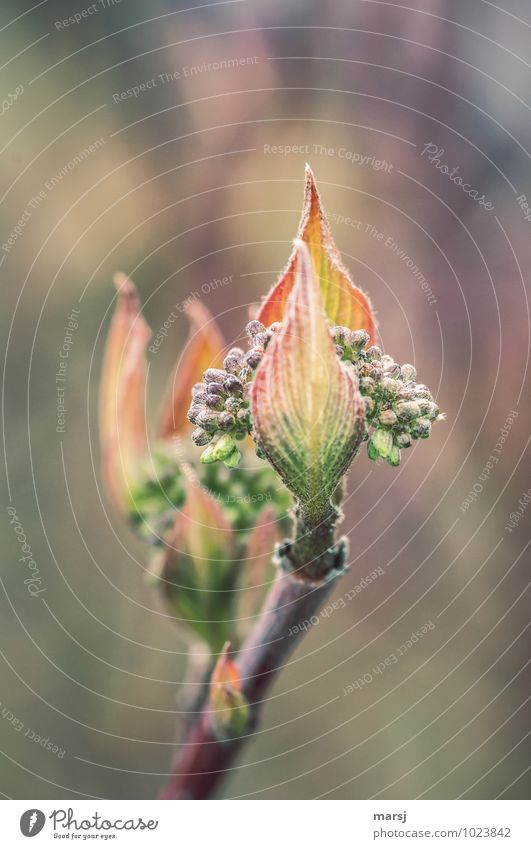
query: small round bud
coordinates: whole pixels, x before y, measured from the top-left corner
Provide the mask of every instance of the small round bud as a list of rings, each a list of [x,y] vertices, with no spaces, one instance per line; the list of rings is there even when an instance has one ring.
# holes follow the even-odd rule
[[[418,418],[420,415],[420,409],[418,404],[412,401],[406,401],[398,404],[396,410],[397,415],[400,421],[406,422]]]
[[[226,392],[233,394],[237,393],[241,393],[243,389],[243,385],[239,378],[234,375],[228,375],[223,383],[223,387]]]
[[[411,446],[413,441],[409,433],[401,433],[395,435],[395,441],[399,448],[407,448]]]
[[[401,372],[402,376],[405,381],[415,381],[417,376],[416,370],[414,366],[408,363],[401,365]]]
[[[270,333],[266,330],[265,332],[257,334],[254,340],[256,346],[264,348],[266,347],[269,341],[270,337]]]
[[[202,405],[192,404],[187,413],[187,418],[192,424],[196,424],[200,415],[204,409]]]
[[[200,382],[195,384],[192,388],[192,397],[195,398],[198,394],[202,394],[205,392],[206,388],[206,384],[202,382]]]
[[[224,392],[223,384],[217,382],[213,382],[208,384],[207,389],[207,394],[213,395],[211,394],[222,396]]]
[[[351,345],[359,350],[363,348],[368,344],[370,337],[366,330],[356,330],[351,332],[350,341]]]
[[[231,355],[227,355],[223,362],[224,369],[229,373],[234,373],[239,370],[241,366],[241,362],[240,358]]]
[[[236,421],[235,417],[229,412],[225,411],[220,414],[219,419],[219,428],[222,430],[229,430],[235,425]]]
[[[345,350],[342,346],[338,345],[335,345],[335,349],[338,356],[341,357],[344,355],[345,351]]]
[[[400,386],[399,382],[391,377],[386,377],[382,378],[381,385],[382,390],[389,394],[395,395],[399,392]]]
[[[204,372],[204,378],[207,383],[212,383],[214,382],[219,383],[223,383],[225,376],[225,372],[220,369],[210,368]]]
[[[242,348],[236,347],[232,347],[229,351],[227,356],[231,356],[235,357],[239,359],[243,356],[244,352]]]
[[[264,348],[254,347],[246,354],[245,359],[248,365],[251,369],[255,369],[260,362],[264,353]]]
[[[424,418],[420,418],[413,422],[410,430],[411,436],[415,439],[419,438],[424,439],[429,437],[431,432],[431,424],[429,420]]]
[[[209,443],[211,439],[211,435],[201,428],[195,428],[191,434],[191,438],[195,445],[199,446],[203,446]]]
[[[440,412],[439,408],[435,403],[431,401],[426,399],[421,399],[418,403],[422,416],[427,418],[430,420],[435,420],[438,416]]]
[[[210,409],[217,410],[224,410],[224,399],[220,396],[216,394],[207,394],[206,400],[206,404]]]
[[[362,391],[368,394],[374,391],[376,383],[369,377],[362,377],[359,384]]]
[[[379,421],[383,426],[387,426],[392,427],[397,421],[397,416],[395,412],[391,409],[382,410],[379,416]]]
[[[225,410],[231,413],[237,412],[240,408],[240,401],[236,398],[230,397],[225,400]]]
[[[259,333],[263,333],[266,329],[264,325],[259,321],[257,320],[253,320],[248,323],[246,327],[246,331],[251,340]]]
[[[238,423],[247,426],[250,418],[249,413],[249,409],[243,408],[237,412],[236,417]]]
[[[371,360],[376,360],[374,359],[380,360],[382,355],[381,349],[376,346],[372,346],[366,350],[367,357]]]
[[[199,414],[195,423],[202,427],[204,429],[211,432],[216,430],[218,426],[218,417],[215,412],[208,409],[203,409],[200,414]]]

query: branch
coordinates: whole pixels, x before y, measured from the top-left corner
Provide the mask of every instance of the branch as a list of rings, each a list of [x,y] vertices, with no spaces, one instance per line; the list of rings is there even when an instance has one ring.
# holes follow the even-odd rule
[[[342,541],[336,548],[336,561],[334,567],[328,570],[326,577],[318,582],[313,582],[307,578],[297,578],[295,574],[280,569],[257,623],[239,653],[237,663],[242,681],[242,691],[250,707],[250,718],[247,734],[224,742],[216,739],[212,726],[210,708],[205,706],[193,724],[175,762],[172,775],[160,797],[164,799],[210,799],[234,761],[238,752],[257,728],[263,703],[269,688],[303,633],[308,629],[296,628],[310,620],[320,610],[336,581],[344,573],[345,545]]]

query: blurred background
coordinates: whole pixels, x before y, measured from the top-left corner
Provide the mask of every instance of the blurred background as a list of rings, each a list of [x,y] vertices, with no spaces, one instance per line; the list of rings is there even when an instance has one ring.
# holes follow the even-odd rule
[[[186,672],[187,643],[170,622],[154,589],[145,580],[146,548],[117,516],[101,488],[97,431],[97,394],[105,337],[114,303],[113,272],[127,271],[138,285],[146,319],[156,333],[174,307],[198,289],[229,341],[240,336],[251,305],[265,293],[286,261],[300,215],[305,161],[312,165],[344,261],[377,310],[382,345],[400,362],[412,362],[448,417],[428,441],[408,452],[398,470],[369,463],[362,452],[351,471],[344,529],[351,541],[350,571],[334,592],[338,601],[377,568],[379,576],[312,629],[276,683],[257,734],[223,788],[227,798],[525,798],[529,792],[528,693],[529,553],[529,309],[526,289],[530,270],[530,9],[525,0],[414,0],[406,6],[392,0],[237,0],[204,4],[131,0],[3,2],[0,14],[2,64],[0,241],[3,451],[0,616],[0,793],[11,798],[155,798],[181,733],[176,695]],[[169,373],[188,335],[181,315],[149,364],[148,407],[155,417]],[[64,420],[58,433],[56,376],[72,310],[78,326],[69,333]],[[432,624],[396,662],[385,662],[425,624]],[[27,555],[34,559],[40,593],[29,593]],[[15,515],[31,553],[16,539]]]

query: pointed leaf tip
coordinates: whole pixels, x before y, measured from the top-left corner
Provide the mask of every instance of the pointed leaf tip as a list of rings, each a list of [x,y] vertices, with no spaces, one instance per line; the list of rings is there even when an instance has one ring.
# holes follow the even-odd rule
[[[321,287],[316,279],[308,247],[299,239],[296,244],[297,277],[286,307],[286,313],[282,326],[270,342],[255,375],[252,389],[251,404],[255,439],[286,485],[306,508],[309,515],[319,516],[328,508],[331,496],[341,477],[347,469],[362,439],[364,428],[364,406],[354,369],[339,361],[328,328]]]
[[[160,418],[159,435],[164,438],[169,438],[187,431],[190,427],[187,415],[193,385],[202,380],[203,374],[208,368],[219,364],[225,347],[223,336],[217,323],[205,305],[196,298],[184,303],[183,310],[187,317],[190,325],[190,332],[184,351],[177,361],[167,389],[166,396]]]
[[[212,725],[218,737],[225,738],[237,736],[245,731],[249,716],[249,706],[242,692],[242,685],[238,669],[231,657],[232,646],[228,641],[224,646],[215,666],[212,676],[210,690],[210,705],[212,712]]]
[[[141,306],[134,283],[124,273],[118,273],[113,276],[117,291],[117,302],[108,335],[103,362],[99,404],[100,436],[103,465],[103,476],[110,495],[120,511],[125,512],[131,485],[139,469],[139,465],[147,450],[147,440],[144,404],[146,373],[145,353],[151,332],[141,313]]]
[[[331,323],[348,327],[353,330],[364,329],[370,334],[370,344],[374,344],[376,331],[374,313],[368,297],[352,283],[332,236],[328,220],[322,204],[311,167],[306,165],[306,181],[302,215],[299,225],[297,237],[308,245],[315,273],[320,283],[326,313]],[[262,304],[256,317],[266,326],[284,319],[288,298],[294,286],[297,273],[298,251],[294,249],[285,270]]]

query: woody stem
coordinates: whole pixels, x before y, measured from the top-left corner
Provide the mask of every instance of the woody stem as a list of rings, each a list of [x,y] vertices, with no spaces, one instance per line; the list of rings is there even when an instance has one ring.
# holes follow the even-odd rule
[[[302,623],[310,622],[325,601],[336,581],[344,571],[345,545],[342,541],[335,549],[335,563],[331,568],[328,562],[326,574],[318,582],[302,576],[296,563],[291,564],[291,571],[281,568],[273,585],[257,623],[238,654],[237,663],[242,682],[242,692],[250,707],[249,722],[245,735],[224,742],[216,738],[212,725],[210,710],[207,704],[197,713],[175,760],[171,777],[162,791],[161,799],[209,799],[215,794],[221,782],[230,770],[239,751],[258,727],[262,708],[269,689],[302,635],[308,629],[300,627]],[[323,554],[315,552],[311,562],[317,563]],[[327,553],[329,562],[330,549]]]

